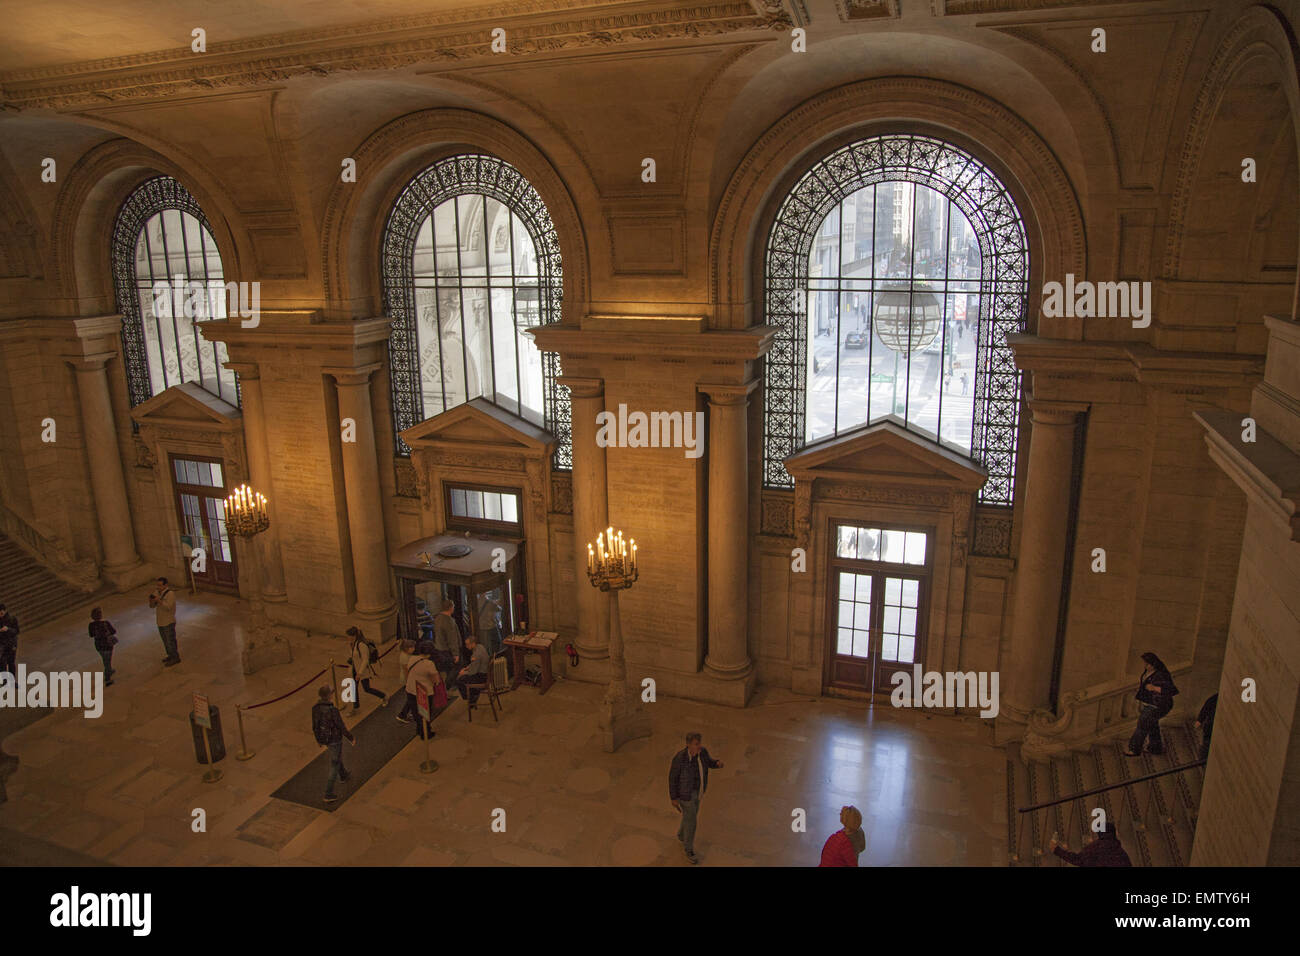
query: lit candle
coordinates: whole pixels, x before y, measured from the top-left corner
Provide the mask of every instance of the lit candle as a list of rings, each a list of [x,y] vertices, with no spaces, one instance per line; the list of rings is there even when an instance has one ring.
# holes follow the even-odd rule
[[[635,574],[637,562],[637,547],[633,538],[631,541],[631,571]]]

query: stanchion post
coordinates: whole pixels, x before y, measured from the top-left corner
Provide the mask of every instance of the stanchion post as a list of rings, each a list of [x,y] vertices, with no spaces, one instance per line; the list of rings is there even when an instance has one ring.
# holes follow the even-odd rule
[[[213,783],[221,779],[223,775],[221,771],[215,767],[212,757],[208,727],[203,727],[203,734],[205,753],[209,769],[204,774],[202,778],[203,782],[208,783]]]
[[[256,754],[247,748],[245,734],[243,718],[243,704],[236,704],[238,726],[240,739],[240,752],[236,754],[236,760],[245,761],[250,759]]]
[[[431,773],[436,771],[439,767],[438,763],[432,759],[431,748],[430,722],[428,716],[422,717],[424,729],[424,734],[426,746],[426,760],[420,764],[420,769],[422,773]]]

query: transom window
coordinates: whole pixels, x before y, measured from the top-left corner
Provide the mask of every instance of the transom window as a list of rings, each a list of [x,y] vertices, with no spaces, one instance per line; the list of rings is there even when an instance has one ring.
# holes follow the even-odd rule
[[[518,490],[495,487],[445,484],[448,521],[448,526],[469,529],[481,529],[512,532],[521,529],[521,521],[519,513],[519,494]]]
[[[766,320],[779,331],[766,359],[764,483],[775,488],[794,484],[782,461],[805,444],[888,417],[981,463],[990,475],[979,500],[993,504],[1011,504],[1020,398],[1020,377],[1005,336],[1023,328],[1027,292],[1028,258],[1024,228],[1013,199],[995,175],[971,155],[937,139],[892,134],[865,139],[835,151],[807,172],[784,200],[771,231],[765,263]]]
[[[116,221],[111,242],[114,279],[118,308],[123,317],[123,348],[131,405],[136,406],[171,386],[191,381],[235,406],[240,404],[236,374],[223,366],[227,359],[225,344],[204,340],[199,327],[203,322],[226,317],[227,304],[221,259],[207,220],[194,197],[174,178],[162,176],[145,181],[126,199]]]
[[[474,154],[445,158],[422,172],[399,195],[385,230],[382,261],[386,314],[394,320],[390,344],[394,424],[398,431],[480,396],[549,430],[558,438],[555,467],[571,468],[568,391],[555,381],[559,373],[558,356],[540,352],[526,329],[560,320],[562,273],[558,237],[541,197],[516,168],[493,156]],[[403,457],[410,451],[398,435],[396,452]]]

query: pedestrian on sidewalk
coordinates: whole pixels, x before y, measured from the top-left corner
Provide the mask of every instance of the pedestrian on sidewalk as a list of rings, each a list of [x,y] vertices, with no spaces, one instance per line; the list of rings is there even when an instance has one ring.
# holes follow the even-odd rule
[[[699,863],[699,859],[694,852],[694,841],[701,799],[707,787],[709,769],[723,769],[723,762],[712,758],[707,750],[702,745],[702,735],[696,731],[686,734],[686,747],[674,756],[671,763],[668,782],[670,799],[673,806],[682,816],[677,837],[683,844],[687,859],[693,864]]]
[[[0,673],[8,673],[16,679],[16,657],[19,629],[19,625],[16,617],[8,612],[6,606],[0,601]]]
[[[325,786],[324,803],[336,803],[335,785],[338,780],[347,781],[351,775],[343,765],[342,742],[344,737],[355,747],[355,738],[345,725],[340,711],[333,703],[333,689],[325,684],[318,691],[319,701],[312,708],[312,726],[316,741],[329,751],[330,767]]]
[[[858,857],[865,849],[865,834],[862,828],[862,813],[855,807],[850,805],[841,808],[840,819],[843,825],[842,829],[832,834],[823,846],[819,867],[858,867]]]
[[[115,629],[111,623],[103,619],[103,613],[101,608],[97,607],[91,610],[91,621],[88,627],[95,649],[99,654],[103,662],[105,687],[113,684],[112,677],[115,671],[111,663],[113,650],[118,641],[115,635]]]
[[[377,646],[366,637],[359,627],[351,626],[346,633],[351,638],[350,659],[354,692],[352,713],[356,714],[361,708],[360,697],[361,691],[381,699],[381,706],[386,706],[389,698],[384,693],[370,686],[370,681],[376,677],[380,666],[380,659]]]
[[[162,663],[170,667],[181,662],[176,633],[176,601],[175,594],[169,587],[167,577],[160,576],[156,580],[156,587],[149,597],[149,606],[156,611],[156,622],[166,653]]]

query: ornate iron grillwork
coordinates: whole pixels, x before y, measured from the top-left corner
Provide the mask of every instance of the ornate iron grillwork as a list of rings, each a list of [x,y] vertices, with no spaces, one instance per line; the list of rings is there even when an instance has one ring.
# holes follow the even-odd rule
[[[829,214],[847,197],[868,186],[899,182],[923,185],[942,195],[965,216],[975,234],[979,251],[977,342],[973,386],[974,410],[970,457],[984,466],[990,475],[979,496],[984,504],[1012,503],[1021,383],[1006,336],[1023,330],[1027,305],[1028,249],[1022,219],[1012,197],[994,173],[967,152],[936,139],[913,135],[884,135],[861,140],[836,150],[807,171],[784,200],[770,232],[765,261],[766,322],[779,330],[765,364],[764,486],[779,488],[794,485],[782,461],[804,445],[807,419],[809,261],[814,242]],[[921,289],[927,280],[913,270],[908,280]]]
[[[543,200],[526,178],[509,163],[487,154],[463,154],[443,159],[419,173],[398,196],[385,228],[381,254],[384,314],[393,321],[389,344],[394,431],[397,457],[409,457],[411,451],[399,434],[425,418],[419,334],[415,260],[417,240],[437,208],[449,199],[468,196],[502,203],[512,218],[510,233],[516,220],[524,227],[533,244],[537,265],[536,283],[518,283],[513,248],[508,286],[482,286],[486,288],[509,289],[516,324],[521,328],[519,306],[536,296],[536,320],[543,325],[560,321],[562,294],[562,264],[558,235]],[[542,353],[543,425],[558,439],[552,466],[563,471],[572,469],[571,406],[569,390],[557,381],[561,371],[558,354]],[[438,269],[436,240],[432,284],[421,287],[438,295],[445,291],[461,291],[467,288],[458,257],[455,270]],[[438,374],[442,376],[442,329],[439,315]],[[484,231],[485,257],[488,243],[495,240]],[[457,220],[457,246],[462,238]],[[522,391],[516,401],[522,412]],[[495,388],[496,368],[491,369]]]
[[[222,280],[222,275],[210,276],[206,263],[210,253],[219,256],[209,223],[196,199],[176,180],[169,176],[159,176],[145,181],[130,194],[119,211],[111,236],[111,262],[118,308],[123,317],[122,332],[123,352],[130,404],[135,407],[156,394],[151,375],[140,289],[142,282],[152,288],[154,281],[169,281],[173,276],[153,274],[153,256],[149,255],[150,273],[144,280],[137,272],[137,246],[147,226],[154,217],[168,210],[174,210],[194,218],[200,225],[200,249],[190,249],[183,230],[177,235],[162,224],[164,258],[170,263],[172,256],[166,244],[169,236],[182,252],[187,279],[198,281],[193,265],[201,262],[204,286]],[[197,380],[200,385],[220,397],[241,404],[238,376],[234,375],[233,396],[224,387],[218,371],[210,386],[200,358]],[[159,339],[160,362],[166,364],[168,358],[174,358],[182,381],[196,380],[186,375],[179,347],[179,336],[174,328],[169,348]],[[223,343],[206,343],[211,350],[211,363],[215,372],[227,359]],[[198,333],[194,328],[195,350],[199,352]]]

